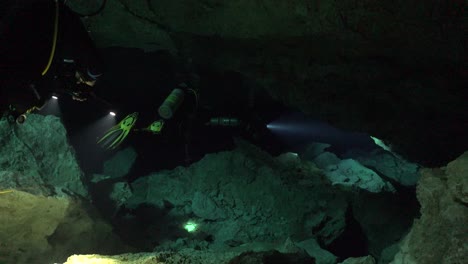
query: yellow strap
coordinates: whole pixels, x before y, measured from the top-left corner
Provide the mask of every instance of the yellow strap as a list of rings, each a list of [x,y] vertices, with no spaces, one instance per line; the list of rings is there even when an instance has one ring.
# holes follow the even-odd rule
[[[56,7],[54,27],[54,34],[53,38],[52,49],[49,58],[48,63],[45,68],[42,72],[42,76],[44,76],[48,71],[49,70],[53,60],[55,53],[57,41],[58,33],[58,29],[59,9],[59,5],[58,0],[55,0],[55,7]]]
[[[12,193],[14,191],[12,190],[3,190],[5,191],[0,191],[0,194]]]
[[[34,111],[41,110],[39,107],[35,106],[32,107],[25,112],[25,114],[29,114]]]

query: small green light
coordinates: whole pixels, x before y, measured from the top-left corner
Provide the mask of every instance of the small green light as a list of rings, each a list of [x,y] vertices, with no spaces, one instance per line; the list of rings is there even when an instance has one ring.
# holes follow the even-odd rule
[[[185,229],[190,233],[195,232],[197,230],[198,226],[195,222],[192,221],[188,221],[184,226]]]

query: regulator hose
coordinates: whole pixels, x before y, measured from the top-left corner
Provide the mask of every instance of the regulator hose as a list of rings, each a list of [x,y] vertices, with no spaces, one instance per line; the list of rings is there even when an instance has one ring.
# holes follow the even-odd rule
[[[43,76],[47,73],[50,68],[51,64],[52,64],[56,49],[58,34],[59,6],[58,0],[55,0],[55,11],[54,28],[54,32],[52,46],[51,51],[48,62],[41,74]]]

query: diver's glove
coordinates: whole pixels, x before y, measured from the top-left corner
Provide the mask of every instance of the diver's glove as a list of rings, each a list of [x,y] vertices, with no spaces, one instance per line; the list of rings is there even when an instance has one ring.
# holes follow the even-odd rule
[[[134,126],[138,118],[138,112],[131,113],[127,116],[115,126],[108,130],[104,136],[98,140],[98,144],[107,149],[114,149],[118,147],[125,139],[128,135]]]

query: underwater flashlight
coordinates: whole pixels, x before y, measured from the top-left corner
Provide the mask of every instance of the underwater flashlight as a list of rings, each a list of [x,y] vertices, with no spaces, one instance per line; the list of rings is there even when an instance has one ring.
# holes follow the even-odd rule
[[[198,224],[195,222],[191,220],[189,221],[188,222],[184,224],[184,228],[187,232],[192,233],[196,231],[197,231],[198,227]]]
[[[59,98],[57,96],[53,95],[52,98],[53,99],[57,100]]]
[[[27,117],[26,114],[22,114],[16,118],[16,123],[18,124],[22,124],[26,121]]]
[[[108,113],[112,116],[116,116],[116,113],[112,111],[111,111]]]
[[[274,131],[282,131],[298,129],[296,128],[298,127],[290,124],[278,122],[272,122],[266,125],[267,129]]]
[[[237,118],[227,117],[214,117],[216,118],[211,118],[209,122],[206,123],[206,125],[214,126],[231,127],[236,127],[241,125],[241,121]]]

